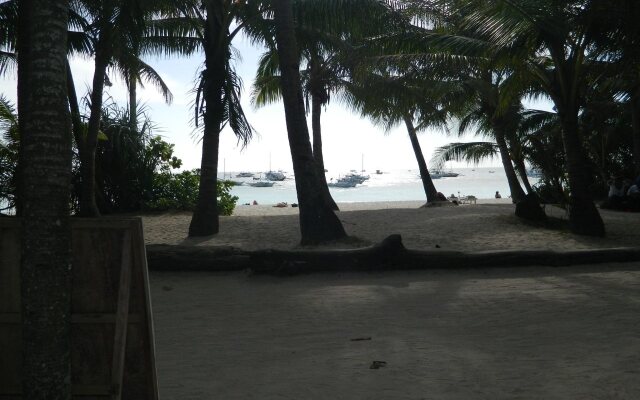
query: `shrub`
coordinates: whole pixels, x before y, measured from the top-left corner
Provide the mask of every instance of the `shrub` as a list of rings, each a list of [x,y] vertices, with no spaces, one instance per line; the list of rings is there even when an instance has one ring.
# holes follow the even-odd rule
[[[194,170],[173,174],[169,171],[165,171],[155,174],[153,182],[153,187],[150,200],[146,202],[144,206],[146,210],[158,211],[177,210],[190,211],[194,210],[197,202],[198,189],[200,176],[200,169],[194,169]],[[238,197],[230,194],[232,183],[229,181],[218,181],[218,205],[219,215],[231,215],[235,207]]]

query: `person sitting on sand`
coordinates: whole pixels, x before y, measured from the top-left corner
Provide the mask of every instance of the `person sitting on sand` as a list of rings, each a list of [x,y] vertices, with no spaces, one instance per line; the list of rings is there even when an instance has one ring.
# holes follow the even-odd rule
[[[496,199],[498,199],[502,198],[501,193],[500,195],[499,191],[496,191],[495,196]]]
[[[621,209],[623,205],[625,194],[624,186],[622,178],[618,177],[613,177],[606,183],[609,185],[609,189],[607,199],[602,203],[601,208],[610,209]]]
[[[258,205],[258,202],[255,200],[253,200],[252,205]]]

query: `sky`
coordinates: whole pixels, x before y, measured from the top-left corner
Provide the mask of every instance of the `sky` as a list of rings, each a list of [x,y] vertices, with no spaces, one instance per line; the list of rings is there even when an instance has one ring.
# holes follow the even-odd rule
[[[404,126],[399,126],[387,132],[351,111],[344,105],[333,102],[323,110],[322,119],[323,150],[326,169],[337,173],[363,167],[369,171],[379,170],[417,169],[417,163]],[[248,120],[258,134],[244,149],[237,141],[229,127],[222,132],[220,142],[219,171],[265,171],[270,169],[292,171],[283,106],[282,101],[256,110],[250,103],[251,86],[262,49],[251,45],[246,39],[239,36],[233,45],[238,49],[241,59],[235,61],[236,69],[243,82],[242,104]],[[173,103],[166,105],[162,95],[150,85],[138,89],[139,101],[143,103],[156,127],[155,132],[169,142],[175,144],[174,155],[183,160],[183,169],[199,168],[201,158],[201,134],[192,124],[194,95],[193,90],[204,59],[203,54],[189,58],[148,58],[144,60],[156,69],[173,93]],[[435,148],[453,141],[468,141],[479,140],[470,135],[460,138],[435,131],[427,131],[420,134],[419,138],[425,157],[428,163]],[[84,97],[90,88],[93,74],[93,59],[71,59],[72,69],[79,98]],[[125,108],[128,103],[128,97],[125,83],[116,77],[108,76],[114,85],[108,88],[104,96],[109,96]],[[16,92],[16,74],[14,70],[0,79],[0,92],[15,102]],[[500,166],[498,158],[484,162],[481,166]],[[448,163],[448,167],[467,167],[465,163]],[[309,115],[308,120],[309,129],[311,123]]]

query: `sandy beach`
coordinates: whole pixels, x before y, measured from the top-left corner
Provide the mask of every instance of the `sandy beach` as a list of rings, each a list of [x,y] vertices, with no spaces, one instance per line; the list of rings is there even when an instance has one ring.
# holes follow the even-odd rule
[[[454,207],[419,208],[424,202],[344,203],[339,204],[341,211],[337,213],[348,235],[360,239],[347,243],[333,244],[329,247],[357,247],[377,243],[390,234],[401,234],[405,247],[412,249],[435,249],[437,244],[441,249],[464,251],[506,250],[528,249],[533,250],[565,250],[638,246],[640,242],[640,213],[627,213],[600,209],[608,233],[605,238],[593,238],[574,235],[565,230],[549,229],[528,224],[514,216],[514,208],[509,199],[478,200],[477,205],[465,205]],[[147,244],[181,244],[203,246],[230,246],[246,250],[269,249],[297,249],[300,238],[298,223],[298,208],[279,208],[268,205],[247,206],[238,205],[233,216],[220,218],[220,233],[211,237],[186,238],[191,213],[173,213],[142,216]],[[566,210],[553,206],[546,206],[547,215],[556,219],[567,219]]]
[[[471,270],[352,273],[325,273],[288,277],[257,276],[244,273],[151,272],[160,399],[380,399],[488,399],[640,399],[640,341],[637,334],[640,309],[640,262],[559,268],[538,267]],[[421,202],[343,203],[338,214],[349,234],[360,239],[357,243],[332,245],[338,247],[374,244],[393,232],[401,234],[408,248],[472,251],[511,249],[536,249],[569,250],[636,246],[640,241],[640,215],[601,210],[607,229],[607,238],[584,238],[565,231],[531,226],[516,219],[508,199],[454,207],[420,209]],[[299,239],[297,209],[239,205],[234,216],[222,217],[219,235],[197,239],[185,238],[191,214],[175,213],[143,217],[147,243],[188,244],[196,246],[232,246],[243,249],[297,248]],[[564,210],[547,206],[547,214],[555,218],[566,218]]]

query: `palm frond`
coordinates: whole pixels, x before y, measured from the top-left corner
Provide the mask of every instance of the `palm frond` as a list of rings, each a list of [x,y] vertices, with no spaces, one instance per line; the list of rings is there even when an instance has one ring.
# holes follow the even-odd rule
[[[488,158],[491,159],[497,157],[499,153],[498,144],[491,142],[475,142],[461,143],[452,143],[436,148],[430,162],[431,168],[438,169],[442,169],[446,161],[451,161],[466,162],[472,164],[477,165],[483,160]]]

